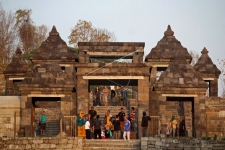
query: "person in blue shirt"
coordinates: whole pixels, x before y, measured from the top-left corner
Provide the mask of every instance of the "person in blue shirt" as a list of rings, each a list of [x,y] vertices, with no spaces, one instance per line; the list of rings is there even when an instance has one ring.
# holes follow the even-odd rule
[[[127,99],[128,95],[127,88],[125,86],[121,92],[121,94],[123,101],[123,106],[127,106]]]
[[[44,135],[45,133],[46,126],[47,118],[45,114],[45,112],[44,110],[40,116],[40,127],[41,135]]]
[[[127,137],[127,139],[130,140],[130,128],[131,124],[127,117],[125,115],[124,120],[124,130],[123,137],[125,141],[126,139],[126,135]]]

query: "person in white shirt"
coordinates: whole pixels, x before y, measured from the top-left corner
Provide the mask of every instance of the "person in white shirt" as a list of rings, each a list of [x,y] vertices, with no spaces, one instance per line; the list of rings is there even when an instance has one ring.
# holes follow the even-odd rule
[[[86,139],[91,139],[91,133],[90,124],[89,117],[87,117],[87,119],[85,123]]]

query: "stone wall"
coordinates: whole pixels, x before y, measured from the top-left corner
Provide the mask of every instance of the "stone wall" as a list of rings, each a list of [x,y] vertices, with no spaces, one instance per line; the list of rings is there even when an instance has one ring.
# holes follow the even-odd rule
[[[19,130],[20,126],[20,99],[22,99],[18,96],[0,96],[0,132],[0,137],[5,136],[9,137],[13,137],[14,135],[14,131],[16,132]]]
[[[216,135],[220,138],[225,136],[225,130],[224,126],[225,122],[225,98],[215,97],[210,97],[212,98],[207,98],[205,102],[206,111],[205,115],[207,127],[206,125],[206,132],[207,136],[212,137],[215,135]]]
[[[203,140],[191,138],[165,138],[165,136],[163,135],[158,135],[160,136],[152,137],[147,137],[141,138],[141,150],[160,150],[164,149],[169,150],[175,150],[173,149],[180,150],[192,150],[194,149],[203,150],[224,149],[225,145],[225,140]]]
[[[0,138],[0,149],[2,150],[6,150],[13,149],[11,150],[18,149],[22,149],[20,150],[29,149],[41,150],[43,149],[54,150],[58,149],[63,150],[67,150],[71,149],[76,150],[82,150],[83,144],[83,140],[82,138],[74,137],[59,138],[55,137],[36,138],[26,138],[28,137],[23,138],[19,137],[21,138]]]

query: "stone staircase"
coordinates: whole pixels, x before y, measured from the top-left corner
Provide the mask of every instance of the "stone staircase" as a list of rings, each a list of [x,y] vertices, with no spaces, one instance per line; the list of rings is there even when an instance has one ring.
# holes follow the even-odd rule
[[[109,111],[110,109],[110,114],[113,115],[117,115],[120,111],[121,107],[123,107],[124,111],[126,115],[126,116],[130,115],[130,113],[129,109],[126,108],[128,107],[122,106],[95,106],[94,108],[99,116],[100,116],[100,120],[103,121],[106,113],[108,109]]]
[[[103,140],[97,139],[93,140],[84,140],[83,145],[83,150],[140,150],[141,148],[141,140],[119,140],[105,139]]]

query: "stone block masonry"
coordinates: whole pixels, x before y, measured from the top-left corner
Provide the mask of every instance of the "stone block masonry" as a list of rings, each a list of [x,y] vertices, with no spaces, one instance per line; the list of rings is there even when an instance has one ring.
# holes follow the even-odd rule
[[[57,137],[44,137],[40,138],[40,137],[36,138],[26,137],[20,138],[22,137],[14,138],[0,138],[0,150],[14,150],[16,149],[21,150],[46,150],[85,150],[99,149],[104,150],[116,150],[120,149],[127,150],[166,150],[192,150],[196,149],[201,150],[212,150],[217,149],[223,150],[225,146],[225,141],[221,140],[203,140],[192,138],[167,138],[163,135],[159,135],[154,137],[145,137],[140,140],[125,140],[127,141],[121,140],[86,140],[80,137],[65,137],[61,138]]]
[[[83,148],[83,139],[78,137],[68,137],[64,138],[52,137],[47,137],[39,138],[41,137],[36,138],[26,137],[20,137],[18,138],[0,138],[0,149],[3,150],[13,150],[17,149],[22,150],[27,149],[32,150],[30,149],[40,150],[44,149],[53,150],[82,150]]]
[[[181,150],[213,150],[215,149],[220,150],[224,150],[225,142],[224,140],[216,141],[218,140],[203,140],[191,138],[165,138],[165,136],[164,135],[160,135],[158,136],[141,138],[141,150]]]

